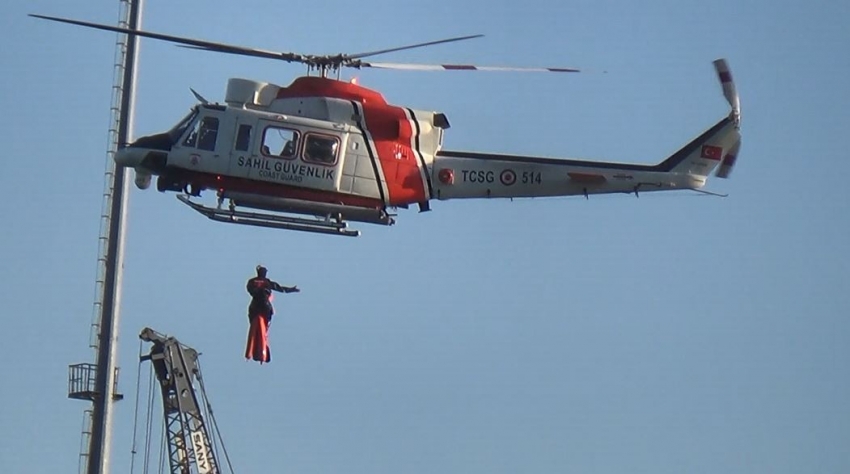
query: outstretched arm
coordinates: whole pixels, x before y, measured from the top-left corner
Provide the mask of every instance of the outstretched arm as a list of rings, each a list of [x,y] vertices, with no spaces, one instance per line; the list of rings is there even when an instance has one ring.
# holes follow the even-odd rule
[[[296,286],[289,287],[283,286],[274,281],[270,281],[272,290],[285,293],[300,292],[300,288],[299,290]]]

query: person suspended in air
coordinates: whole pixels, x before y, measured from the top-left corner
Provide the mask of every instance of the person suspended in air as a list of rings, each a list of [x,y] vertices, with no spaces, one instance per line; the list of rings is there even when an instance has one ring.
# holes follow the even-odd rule
[[[251,301],[248,309],[249,331],[245,357],[261,363],[266,363],[271,361],[270,349],[268,345],[268,329],[274,313],[272,292],[291,293],[301,292],[296,286],[288,287],[281,285],[267,277],[268,270],[259,264],[256,268],[257,275],[249,280],[246,285],[246,290],[251,296]]]

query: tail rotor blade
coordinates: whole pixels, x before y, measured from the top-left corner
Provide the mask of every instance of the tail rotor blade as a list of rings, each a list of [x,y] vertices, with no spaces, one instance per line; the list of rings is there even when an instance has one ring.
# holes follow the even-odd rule
[[[737,122],[740,122],[741,111],[740,108],[740,101],[727,61],[721,58],[714,61],[714,66],[722,86],[724,95],[730,106]]]
[[[740,99],[735,86],[730,69],[726,60],[722,58],[714,61],[713,63],[722,87],[723,93],[732,110],[729,117],[734,121],[736,128],[740,127],[741,116]],[[723,157],[715,175],[720,178],[729,178],[740,151],[741,139],[739,134],[738,138]]]
[[[737,159],[738,154],[740,150],[741,141],[739,138],[735,143],[727,152],[723,157],[720,165],[715,175],[720,178],[726,179],[730,177],[733,168]]]

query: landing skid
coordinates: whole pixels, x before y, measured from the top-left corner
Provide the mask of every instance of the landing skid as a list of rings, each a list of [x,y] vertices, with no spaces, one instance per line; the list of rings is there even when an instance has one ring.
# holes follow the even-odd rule
[[[236,210],[233,204],[227,209],[208,207],[190,200],[188,195],[177,195],[178,199],[196,211],[214,221],[271,228],[355,237],[360,236],[360,231],[347,228],[348,222],[327,218],[323,219],[319,218],[312,219],[299,217],[294,217],[262,212],[252,212]]]

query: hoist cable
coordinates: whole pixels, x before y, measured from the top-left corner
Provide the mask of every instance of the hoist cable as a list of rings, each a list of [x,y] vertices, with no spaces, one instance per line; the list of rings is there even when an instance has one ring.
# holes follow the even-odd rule
[[[200,391],[203,403],[199,403],[199,409],[202,413],[203,418],[206,427],[212,427],[213,423],[208,403],[206,399],[206,395],[202,388]],[[216,436],[210,436],[209,442],[212,453],[211,453],[216,460],[217,463],[219,461],[220,443]],[[197,373],[196,375],[200,383],[200,373]]]
[[[131,449],[130,473],[134,474],[135,458],[137,452],[136,448],[138,424],[139,402],[142,361],[142,342],[140,339],[139,344],[139,363],[137,369],[137,378],[135,394],[134,409],[133,435]]]
[[[154,392],[153,386],[154,382],[153,369],[152,364],[149,370],[148,397],[147,404],[145,431],[146,435],[145,446],[145,453],[144,474],[148,474],[150,468],[151,446],[152,435],[153,431],[151,427],[153,414]]]
[[[167,428],[163,422],[162,429],[162,433],[160,446],[159,461],[159,473],[162,474],[165,469],[165,459],[166,455],[164,454],[166,450],[167,440]],[[169,458],[169,469],[171,469],[170,463],[171,462]]]
[[[217,438],[220,442],[222,451],[231,473],[234,473],[233,468],[221,434],[217,423],[215,419],[213,411],[206,392],[204,382],[201,373],[200,359],[198,359],[198,372],[197,376],[206,407],[209,412],[209,418],[215,430]]]

